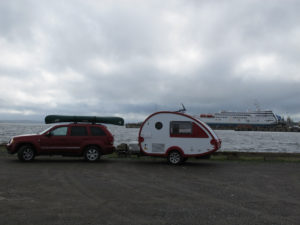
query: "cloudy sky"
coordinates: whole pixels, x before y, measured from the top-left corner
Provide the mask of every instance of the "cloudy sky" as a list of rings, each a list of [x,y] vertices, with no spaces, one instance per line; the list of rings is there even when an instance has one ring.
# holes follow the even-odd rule
[[[230,0],[226,1],[178,0],[118,0],[114,1],[110,0],[0,0],[0,119],[41,119],[48,114],[92,115],[115,115],[122,116],[128,121],[137,121],[157,110],[177,110],[183,102],[190,114],[217,112],[221,110],[245,111],[249,109],[255,109],[254,102],[259,103],[261,109],[271,109],[281,115],[290,116],[296,120],[300,119],[300,1],[292,0]]]

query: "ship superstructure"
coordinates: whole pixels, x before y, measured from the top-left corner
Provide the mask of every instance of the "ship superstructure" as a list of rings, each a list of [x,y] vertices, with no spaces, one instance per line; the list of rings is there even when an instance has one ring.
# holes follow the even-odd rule
[[[218,113],[208,114],[201,114],[195,117],[200,120],[210,125],[215,125],[227,126],[225,125],[231,126],[242,125],[263,126],[273,125],[277,124],[280,119],[280,117],[274,114],[272,110],[266,110],[264,111],[259,110],[257,111],[242,112],[222,111]]]

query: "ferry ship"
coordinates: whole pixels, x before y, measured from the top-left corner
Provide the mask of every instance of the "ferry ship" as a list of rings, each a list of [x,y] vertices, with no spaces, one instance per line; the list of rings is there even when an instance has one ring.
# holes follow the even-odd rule
[[[281,117],[277,115],[274,114],[272,110],[267,110],[263,111],[259,110],[259,111],[240,112],[236,112],[222,111],[218,113],[208,114],[201,114],[195,117],[200,120],[206,123],[211,126],[237,126],[241,125],[258,126],[269,126],[278,124],[279,121],[281,121]]]

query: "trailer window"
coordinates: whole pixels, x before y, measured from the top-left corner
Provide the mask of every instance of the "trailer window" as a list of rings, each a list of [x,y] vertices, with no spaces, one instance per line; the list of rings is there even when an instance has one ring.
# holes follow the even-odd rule
[[[187,135],[192,134],[192,122],[184,121],[174,121],[170,122],[170,134],[173,135]]]
[[[170,122],[170,137],[192,138],[206,138],[210,137],[208,135],[200,126],[193,122],[183,121],[174,121]]]

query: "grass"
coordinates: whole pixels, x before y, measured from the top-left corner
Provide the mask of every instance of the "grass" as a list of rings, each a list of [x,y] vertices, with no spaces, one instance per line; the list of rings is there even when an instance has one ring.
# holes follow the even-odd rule
[[[6,147],[4,145],[0,145],[0,153],[5,152],[6,154]]]
[[[278,157],[274,156],[274,157],[267,155],[269,156],[264,156],[263,154],[259,156],[241,156],[223,155],[212,155],[210,159],[210,160],[223,161],[245,161],[262,162],[266,161],[281,162],[300,162],[300,158],[299,157],[295,157],[289,156],[291,157]]]

